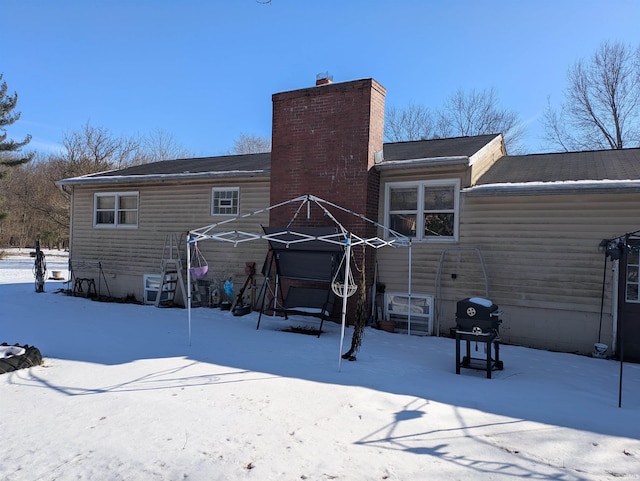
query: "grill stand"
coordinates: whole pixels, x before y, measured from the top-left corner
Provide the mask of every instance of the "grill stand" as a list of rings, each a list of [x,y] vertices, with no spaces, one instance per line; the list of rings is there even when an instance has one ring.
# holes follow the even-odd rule
[[[456,374],[460,374],[461,367],[482,370],[486,370],[486,377],[491,380],[491,374],[493,370],[503,370],[503,362],[499,360],[499,338],[497,332],[473,332],[456,330],[455,336],[456,340]],[[470,346],[471,342],[482,343],[486,345],[486,358],[472,358]],[[461,359],[460,355],[461,351],[460,344],[463,339],[466,343],[466,355]],[[492,344],[495,351],[495,360],[492,356]],[[472,363],[472,361],[482,361],[482,363]]]

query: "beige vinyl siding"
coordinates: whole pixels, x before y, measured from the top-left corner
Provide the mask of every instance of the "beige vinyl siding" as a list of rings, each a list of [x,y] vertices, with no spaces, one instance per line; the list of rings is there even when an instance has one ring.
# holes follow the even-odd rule
[[[119,298],[133,294],[137,300],[142,300],[143,274],[161,273],[161,261],[167,236],[175,234],[179,241],[179,250],[182,260],[186,258],[186,236],[188,231],[228,219],[234,216],[211,216],[211,187],[240,187],[240,214],[250,213],[269,206],[269,183],[265,178],[248,180],[244,178],[213,183],[209,181],[184,183],[130,184],[123,186],[74,186],[73,237],[71,247],[72,266],[74,261],[87,260],[101,261],[110,294]],[[261,241],[244,243],[235,247],[231,244],[209,241],[199,242],[199,247],[209,263],[210,277],[221,278],[232,276],[238,288],[244,281],[244,262],[255,262],[259,270],[266,253],[266,244]],[[139,220],[137,229],[93,228],[93,201],[95,192],[118,192],[122,190],[139,192]],[[252,232],[268,221],[268,212],[233,223],[232,229],[246,229]],[[98,274],[94,272],[77,273],[82,276],[94,277]],[[103,288],[102,294],[108,294]]]
[[[626,210],[619,196],[593,195],[565,195],[464,197],[461,232],[461,243],[473,243],[482,248],[491,274],[493,296],[514,305],[525,305],[529,307],[553,307],[599,313],[603,257],[597,248],[600,241],[632,227],[629,223],[635,208],[633,201],[626,201]]]
[[[463,194],[461,202],[460,242],[456,245],[413,243],[413,292],[440,295],[436,300],[436,324],[444,335],[455,325],[455,303],[465,297],[484,296],[485,288],[479,261],[473,250],[455,250],[459,248],[476,247],[481,251],[489,278],[489,298],[504,310],[501,334],[505,342],[549,349],[587,353],[598,339],[604,256],[597,248],[601,240],[638,229],[640,194],[587,194],[568,193],[562,194],[480,196]],[[378,252],[380,279],[390,290],[398,290],[407,285],[407,254],[401,249],[382,249]],[[610,261],[606,276],[604,313],[602,324],[603,342],[613,345],[612,311],[613,271]],[[448,249],[441,267],[440,283],[435,282],[442,251]]]

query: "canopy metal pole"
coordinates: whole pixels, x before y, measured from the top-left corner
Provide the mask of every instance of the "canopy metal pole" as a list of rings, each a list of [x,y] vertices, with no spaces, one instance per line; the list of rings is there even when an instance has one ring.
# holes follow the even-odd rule
[[[411,322],[412,300],[412,248],[411,239],[409,239],[408,265],[408,335],[411,335]]]
[[[619,367],[619,384],[618,403],[618,407],[622,408],[623,380],[624,352],[624,347],[625,313],[625,306],[624,302],[621,311],[620,309],[619,320],[620,325],[619,340],[620,340],[619,347],[620,366]],[[629,247],[629,241],[631,234],[626,234],[624,238],[623,253],[619,262],[622,262],[623,268],[627,270]],[[625,283],[628,278],[628,276],[625,276]],[[626,286],[625,291],[626,293]]]
[[[190,244],[190,240],[191,239],[187,238],[186,247],[187,271],[187,291],[186,296],[187,300],[188,322],[188,333],[189,345],[191,345],[191,277],[190,273],[191,263]]]
[[[346,247],[345,258],[345,270],[343,287],[342,302],[341,327],[341,333],[339,357],[339,364],[338,369],[340,372],[341,369],[343,345],[345,330],[348,293],[348,283],[350,268],[351,244],[350,234],[345,240]]]

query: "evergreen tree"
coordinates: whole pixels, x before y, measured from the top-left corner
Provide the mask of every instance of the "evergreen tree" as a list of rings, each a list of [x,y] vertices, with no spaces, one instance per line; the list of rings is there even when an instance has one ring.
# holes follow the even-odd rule
[[[0,73],[0,166],[5,167],[11,167],[29,162],[35,154],[31,153],[26,154],[18,152],[31,141],[31,136],[29,135],[22,141],[18,142],[7,138],[6,127],[16,122],[20,117],[20,112],[13,112],[17,104],[18,97],[17,93],[10,95],[6,94],[8,89],[6,82],[2,81],[3,75]],[[4,172],[0,168],[0,177]]]
[[[28,135],[23,141],[18,142],[7,138],[6,127],[16,122],[20,117],[20,113],[13,111],[17,104],[18,97],[17,93],[10,95],[7,94],[7,86],[6,82],[2,81],[3,75],[0,73],[0,179],[6,175],[7,168],[13,167],[27,163],[34,157],[35,153],[21,153],[20,150],[30,142],[32,136]],[[0,212],[0,219],[6,218],[6,214]]]

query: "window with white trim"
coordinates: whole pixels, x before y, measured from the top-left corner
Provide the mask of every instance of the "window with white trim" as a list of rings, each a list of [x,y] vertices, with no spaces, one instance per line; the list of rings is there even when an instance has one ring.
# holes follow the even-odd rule
[[[239,215],[239,187],[234,188],[212,188],[212,194],[211,215]]]
[[[120,192],[116,193],[94,193],[94,227],[107,228],[138,228],[138,212],[139,196],[138,192]]]
[[[418,240],[429,241],[452,241],[458,239],[458,217],[460,180],[446,180],[415,182],[398,182],[386,184],[385,207],[385,223],[387,227],[399,233]]]
[[[631,303],[640,303],[640,275],[639,277],[640,269],[640,246],[634,243],[628,251],[627,258],[627,270],[626,293],[626,302]]]

